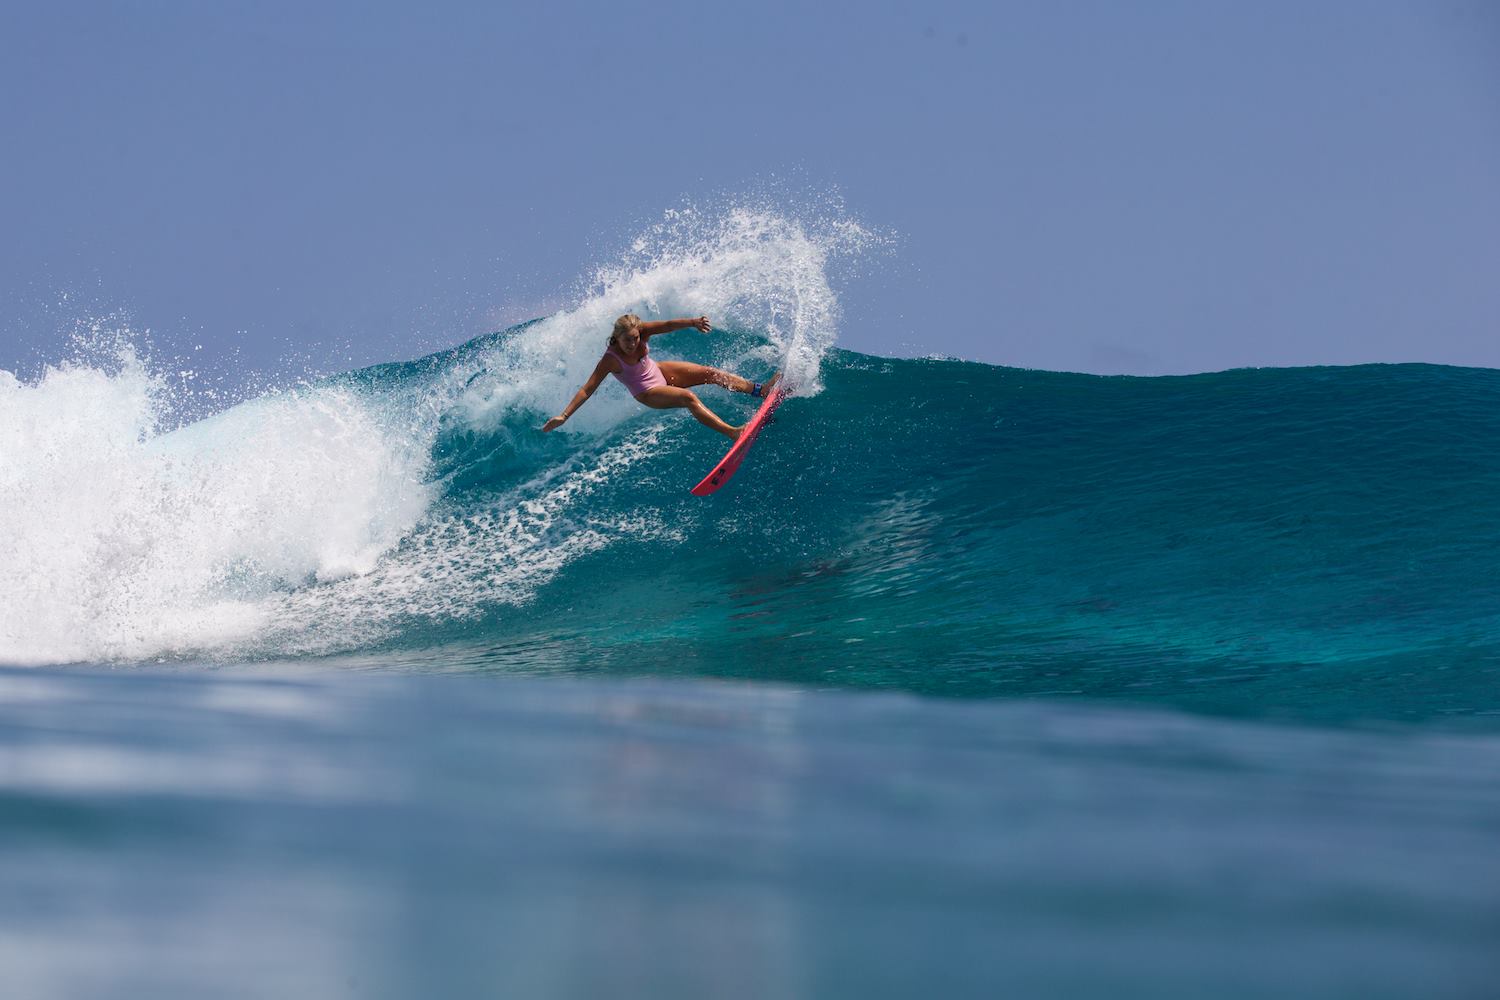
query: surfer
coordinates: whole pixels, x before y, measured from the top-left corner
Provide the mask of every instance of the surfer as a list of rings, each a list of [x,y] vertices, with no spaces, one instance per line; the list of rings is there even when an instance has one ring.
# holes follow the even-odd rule
[[[707,316],[644,323],[636,314],[624,314],[616,320],[604,354],[591,375],[560,414],[545,422],[542,431],[549,432],[562,425],[596,390],[607,374],[612,374],[644,405],[658,409],[687,408],[699,422],[734,440],[740,436],[742,426],[729,425],[710,410],[690,388],[709,383],[758,397],[767,396],[781,376],[778,372],[762,385],[712,367],[681,361],[666,361],[659,363],[650,358],[647,342],[653,336],[692,326],[707,335],[712,328]]]

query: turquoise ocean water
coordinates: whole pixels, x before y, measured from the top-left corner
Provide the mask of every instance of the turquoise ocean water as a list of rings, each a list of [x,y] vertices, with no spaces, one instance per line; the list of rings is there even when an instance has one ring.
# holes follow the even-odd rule
[[[0,964],[23,996],[481,995],[1492,996],[1500,967],[1500,372],[1416,365],[1250,370],[1166,378],[1099,377],[840,351],[823,243],[760,218],[716,231],[711,252],[608,273],[570,309],[427,357],[300,383],[200,416],[185,384],[122,347],[109,362],[59,364],[28,380],[0,374]],[[707,500],[687,494],[725,444],[682,414],[644,411],[611,382],[558,434],[536,432],[593,366],[612,315],[628,308],[658,316],[709,310],[722,329],[664,336],[652,350],[760,376],[785,364],[798,387],[730,486]],[[710,388],[702,396],[730,420],[748,415],[752,401]]]

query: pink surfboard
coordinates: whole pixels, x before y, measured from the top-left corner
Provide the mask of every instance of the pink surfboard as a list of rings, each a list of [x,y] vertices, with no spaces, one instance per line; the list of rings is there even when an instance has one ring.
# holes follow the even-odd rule
[[[777,408],[789,393],[783,381],[778,383],[745,427],[744,431],[721,460],[707,476],[690,491],[694,496],[706,496],[715,492],[729,480],[744,460],[759,433]]]

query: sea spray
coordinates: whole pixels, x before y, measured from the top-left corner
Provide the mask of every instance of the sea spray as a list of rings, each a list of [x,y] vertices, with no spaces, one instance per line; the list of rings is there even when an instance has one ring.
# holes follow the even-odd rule
[[[301,655],[354,650],[410,640],[412,629],[471,619],[490,608],[524,604],[567,563],[623,540],[680,538],[680,531],[651,509],[601,510],[596,493],[638,480],[662,483],[660,460],[704,441],[682,436],[679,417],[645,411],[610,384],[562,433],[544,441],[536,428],[589,376],[614,316],[629,310],[652,316],[709,313],[720,330],[711,338],[684,331],[658,349],[759,375],[784,364],[808,394],[818,391],[820,359],[835,341],[839,304],[827,277],[830,260],[859,252],[872,237],[847,218],[795,218],[742,204],[714,211],[675,210],[582,282],[573,307],[421,360],[293,383],[179,428],[178,416],[194,407],[190,373],[143,363],[129,337],[94,335],[73,344],[77,360],[52,366],[31,383],[0,376],[0,412],[5,418],[0,474],[0,512],[9,528],[0,545],[0,663]],[[702,461],[693,446],[682,464]]]

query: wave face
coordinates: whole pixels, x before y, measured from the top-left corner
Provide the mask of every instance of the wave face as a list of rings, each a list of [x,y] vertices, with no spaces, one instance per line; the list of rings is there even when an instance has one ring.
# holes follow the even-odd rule
[[[809,228],[746,212],[635,249],[641,259],[600,275],[579,306],[414,362],[378,366],[268,395],[171,430],[169,389],[127,350],[115,366],[59,365],[31,384],[0,374],[0,662],[23,663],[326,659],[339,665],[749,678],[966,696],[1044,695],[1149,701],[1235,714],[1387,719],[1493,715],[1500,686],[1500,372],[1416,365],[1236,371],[1185,377],[1128,378],[1025,371],[950,360],[892,360],[835,349],[836,303],[825,277],[829,257],[858,239],[857,227]],[[725,442],[684,415],[639,408],[611,379],[560,433],[536,431],[590,372],[614,315],[629,309],[656,316],[708,311],[723,328],[708,338],[687,330],[656,340],[656,355],[708,362],[758,378],[784,363],[800,385],[729,487],[706,500],[686,492],[723,452]],[[707,387],[703,398],[732,421],[749,413],[752,400]]]

